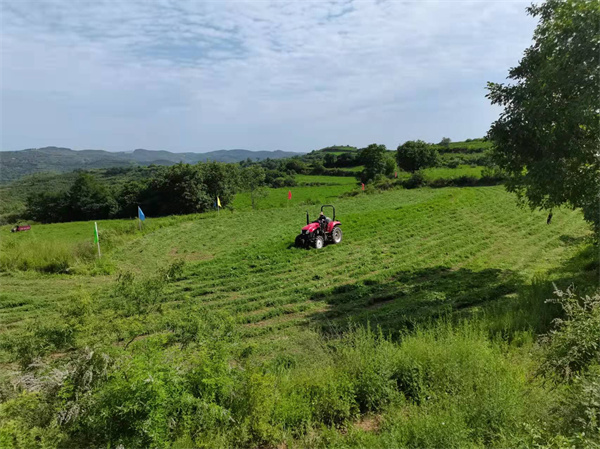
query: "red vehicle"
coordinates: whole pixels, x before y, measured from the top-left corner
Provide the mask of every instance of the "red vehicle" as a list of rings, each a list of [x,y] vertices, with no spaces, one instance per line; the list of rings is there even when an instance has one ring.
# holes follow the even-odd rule
[[[29,225],[23,225],[21,226],[16,226],[11,229],[11,232],[16,232],[27,231],[31,229],[31,226]]]
[[[308,211],[306,215],[307,219],[307,225],[302,228],[302,232],[296,237],[295,244],[298,247],[307,248],[311,246],[318,249],[322,248],[327,243],[332,243],[336,244],[341,242],[342,238],[341,222],[335,220],[335,209],[333,205],[323,205],[321,208],[321,213],[325,207],[331,207],[333,211],[332,220],[322,215],[316,221],[310,222]]]

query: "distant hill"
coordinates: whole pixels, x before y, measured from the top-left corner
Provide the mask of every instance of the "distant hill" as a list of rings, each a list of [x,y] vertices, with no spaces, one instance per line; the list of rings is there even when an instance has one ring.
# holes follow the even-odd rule
[[[155,151],[143,149],[137,149],[132,152],[110,152],[102,150],[83,150],[77,151],[67,148],[53,147],[0,152],[0,182],[12,181],[26,175],[42,172],[56,172],[61,173],[81,169],[106,168],[137,165],[171,165],[179,162],[194,163],[210,160],[221,162],[238,162],[249,158],[253,160],[262,160],[267,158],[276,159],[298,156],[300,153],[280,151],[252,151],[241,149],[221,150],[204,153],[174,153],[167,151]]]
[[[343,153],[349,153],[358,151],[357,147],[345,145],[343,146],[332,146],[324,148],[317,150],[317,152],[328,153],[340,154]]]

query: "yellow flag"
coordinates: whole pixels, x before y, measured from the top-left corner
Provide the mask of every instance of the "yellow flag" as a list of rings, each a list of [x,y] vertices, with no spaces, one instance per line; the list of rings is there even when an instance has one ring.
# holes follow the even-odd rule
[[[222,207],[221,204],[219,197],[217,195],[217,205],[220,209]]]

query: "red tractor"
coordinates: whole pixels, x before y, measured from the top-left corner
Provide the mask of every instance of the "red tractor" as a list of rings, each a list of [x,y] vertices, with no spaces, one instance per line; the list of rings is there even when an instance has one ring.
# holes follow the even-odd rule
[[[342,238],[341,222],[335,220],[335,209],[333,205],[323,205],[321,208],[321,214],[316,221],[310,222],[308,211],[306,215],[307,221],[307,225],[303,227],[301,233],[296,237],[295,244],[298,247],[307,248],[311,246],[318,249],[322,248],[325,244],[330,242],[336,244],[341,242]],[[324,207],[331,207],[333,211],[333,217],[331,220],[323,214]]]

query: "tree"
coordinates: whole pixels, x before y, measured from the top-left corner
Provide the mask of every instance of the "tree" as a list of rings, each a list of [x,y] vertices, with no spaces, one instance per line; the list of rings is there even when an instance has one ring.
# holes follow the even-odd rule
[[[179,163],[160,171],[148,184],[145,190],[140,193],[140,203],[147,216],[158,216],[178,214],[186,214],[202,212],[212,207],[216,198],[209,195],[203,182],[199,167],[188,164]]]
[[[372,144],[360,151],[360,159],[365,168],[361,174],[361,180],[364,182],[370,181],[374,179],[379,175],[389,175],[393,174],[395,167],[393,160],[390,156],[385,145]]]
[[[241,184],[244,189],[250,192],[251,202],[252,209],[255,209],[256,205],[256,200],[261,197],[265,196],[266,193],[264,189],[265,177],[265,171],[260,165],[256,164],[242,170],[241,176]]]
[[[49,223],[66,221],[69,214],[68,198],[66,192],[48,192],[45,191],[29,195],[26,201],[26,211],[25,216],[29,219],[43,223]]]
[[[535,208],[550,210],[563,204],[582,209],[586,220],[590,222],[600,235],[600,154],[599,150],[600,126],[599,102],[600,92],[600,3],[575,0],[550,0],[538,6],[531,6],[527,10],[530,15],[540,18],[534,34],[534,44],[527,49],[519,65],[508,72],[513,84],[488,83],[488,98],[495,104],[505,107],[497,121],[492,124],[488,137],[493,143],[492,155],[495,162],[508,174],[507,189],[517,194],[521,202]]]
[[[337,159],[337,156],[331,153],[327,153],[325,154],[324,163],[325,167],[331,168],[335,167]]]
[[[211,200],[212,205],[218,196],[223,207],[230,203],[233,199],[239,183],[240,171],[239,167],[233,164],[229,164],[218,162],[210,162],[206,163],[199,163],[196,166],[200,173],[200,177],[207,193]]]
[[[298,174],[302,174],[306,172],[307,170],[307,164],[304,162],[298,157],[294,157],[290,159],[285,163],[285,169],[288,171],[293,171]]]
[[[135,217],[137,214],[137,208],[140,203],[140,194],[144,191],[146,184],[139,181],[130,181],[121,186],[116,197],[116,199],[119,205],[119,211],[118,215],[121,217]]]
[[[318,175],[320,175],[324,173],[326,169],[325,168],[323,164],[323,160],[320,158],[316,158],[312,163],[312,167],[311,174]]]
[[[447,137],[443,137],[441,141],[440,141],[438,145],[445,147],[449,147],[450,143],[451,143],[451,139]]]
[[[438,165],[439,161],[439,154],[435,148],[421,140],[415,141],[408,141],[401,145],[397,148],[396,159],[398,166],[402,169],[409,172],[414,172],[424,168]]]
[[[67,221],[80,220],[104,219],[112,217],[118,211],[118,205],[111,193],[105,186],[100,184],[93,176],[87,173],[80,173],[69,190],[68,195],[68,201],[70,212]]]

